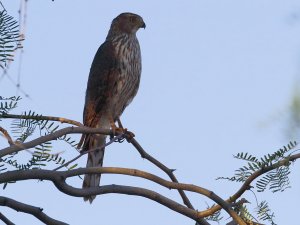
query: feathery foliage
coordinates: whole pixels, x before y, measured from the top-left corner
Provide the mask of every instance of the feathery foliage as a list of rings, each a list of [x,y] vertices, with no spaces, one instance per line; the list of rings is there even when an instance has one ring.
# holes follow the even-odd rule
[[[60,153],[53,153],[53,147],[52,142],[49,141],[41,144],[35,147],[33,151],[27,150],[30,155],[26,161],[23,156],[21,161],[18,157],[19,153],[8,155],[4,157],[0,158],[0,173],[6,172],[8,170],[20,170],[39,169],[46,166],[51,162],[58,165],[63,165],[66,161],[61,155]],[[15,138],[15,144],[21,144],[26,141],[29,137],[34,136],[34,137],[39,136],[46,135],[55,132],[59,127],[58,122],[54,122],[42,119],[40,114],[31,111],[23,113],[24,117],[29,117],[25,119],[15,119],[11,124],[11,130]],[[22,98],[18,97],[14,97],[6,98],[0,96],[0,116],[7,114],[13,109],[17,107],[17,103]],[[57,139],[63,141],[72,147],[76,149],[77,142],[67,135],[65,135]],[[75,168],[78,164],[74,164],[67,167],[66,168],[70,170]],[[5,183],[3,188],[6,188],[8,183]]]
[[[21,99],[21,97],[19,96],[15,96],[7,98],[0,96],[0,117],[2,114],[6,114],[9,113],[12,109],[16,108],[18,103]]]
[[[40,136],[49,134],[55,132],[60,126],[55,122],[40,119],[42,115],[36,113],[32,111],[24,112],[23,115],[31,118],[29,119],[17,119],[13,121],[11,129],[15,136],[17,141],[23,143],[29,137],[37,133],[39,133]],[[43,166],[47,165],[41,162],[49,162],[51,161],[61,165],[65,163],[65,159],[64,159],[58,154],[52,154],[52,147],[53,147],[51,142],[47,142],[37,146],[36,146],[32,156],[32,162],[30,166]],[[67,134],[57,139],[65,142],[71,146],[72,148],[76,149],[77,143],[76,141],[71,139]],[[73,164],[72,168],[76,167]]]
[[[241,205],[239,208],[239,210],[237,212],[240,217],[245,221],[248,222],[253,221],[255,220],[256,222],[256,220],[254,216],[250,213],[246,205]]]
[[[13,60],[14,55],[13,54],[14,51],[22,47],[21,43],[23,40],[20,35],[19,32],[19,27],[18,23],[12,16],[8,15],[5,9],[3,9],[0,13],[0,66],[1,68],[5,68],[8,62]]]
[[[288,158],[294,149],[297,144],[296,142],[291,142],[286,146],[284,146],[278,150],[271,154],[264,155],[263,157],[259,158],[250,154],[246,153],[239,153],[233,157],[247,162],[247,164],[240,168],[235,171],[235,175],[232,177],[220,177],[216,179],[224,179],[232,181],[240,182],[244,182],[255,172],[259,170],[263,169],[268,166],[271,166],[281,160],[286,160],[286,163],[274,168],[274,170],[269,171],[256,182],[256,187],[258,192],[262,192],[268,188],[273,192],[282,191],[290,187],[289,184],[290,164]]]
[[[248,153],[239,153],[233,156],[235,158],[246,162],[246,165],[236,170],[233,177],[220,177],[216,179],[223,179],[231,181],[240,182],[244,182],[253,174],[258,171],[263,171],[268,167],[270,170],[266,172],[256,181],[255,186],[257,192],[262,192],[268,189],[274,192],[283,191],[290,187],[289,177],[290,171],[291,162],[289,160],[290,155],[299,150],[294,148],[297,146],[297,142],[290,142],[288,145],[284,146],[278,150],[271,154],[267,154],[260,158],[255,156]],[[259,218],[257,219],[270,222],[272,225],[276,225],[274,221],[273,222],[274,215],[269,208],[268,203],[264,201],[257,205],[255,210]],[[256,221],[255,217],[251,215],[246,207],[243,204],[238,210],[238,214],[246,221]]]
[[[274,214],[269,208],[268,203],[265,201],[263,201],[257,206],[256,211],[258,215],[258,217],[260,220],[267,221],[271,223],[271,225],[276,225],[276,224],[273,219],[274,219],[275,215]]]

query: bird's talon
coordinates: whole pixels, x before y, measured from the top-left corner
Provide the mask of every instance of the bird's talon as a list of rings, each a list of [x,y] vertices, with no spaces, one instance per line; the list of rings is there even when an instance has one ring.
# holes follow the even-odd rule
[[[112,129],[112,134],[110,135],[110,139],[113,139],[116,135],[117,137],[117,134],[123,133],[123,136],[122,137],[117,139],[116,141],[115,139],[115,142],[122,143],[125,139],[130,143],[132,138],[135,137],[134,133],[131,132],[126,129],[128,128],[124,128],[114,127]]]
[[[128,143],[130,143],[132,138],[136,137],[135,136],[135,134],[131,132],[126,130],[125,136]]]

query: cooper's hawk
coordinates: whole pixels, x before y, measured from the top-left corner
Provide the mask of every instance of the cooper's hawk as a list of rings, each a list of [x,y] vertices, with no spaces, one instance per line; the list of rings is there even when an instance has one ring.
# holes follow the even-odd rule
[[[136,34],[139,28],[145,28],[146,26],[142,18],[138,15],[131,13],[122,13],[113,20],[109,31],[105,41],[99,48],[95,56],[91,66],[89,76],[86,93],[85,105],[83,115],[84,126],[104,128],[108,129],[111,128],[116,129],[115,122],[121,115],[124,110],[129,104],[137,93],[140,81],[141,71],[141,56],[139,43]],[[95,135],[89,134],[83,135],[78,146],[82,147],[82,151],[87,151],[105,145],[106,135]],[[103,163],[104,151],[104,147],[88,153],[87,167],[101,167]],[[83,188],[95,187],[100,185],[100,175],[94,175],[86,174],[83,183]],[[90,204],[94,200],[96,196],[89,196],[84,198],[85,201],[89,200]]]

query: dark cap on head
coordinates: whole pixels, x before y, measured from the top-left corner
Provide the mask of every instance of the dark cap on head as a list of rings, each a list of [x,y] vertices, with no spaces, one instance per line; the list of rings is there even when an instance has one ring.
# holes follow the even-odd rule
[[[142,17],[136,14],[128,12],[124,12],[126,13],[122,13],[115,18],[112,22],[111,29],[112,29],[116,32],[122,32],[130,34],[135,34],[139,28],[145,28],[146,26],[145,22],[143,21]]]

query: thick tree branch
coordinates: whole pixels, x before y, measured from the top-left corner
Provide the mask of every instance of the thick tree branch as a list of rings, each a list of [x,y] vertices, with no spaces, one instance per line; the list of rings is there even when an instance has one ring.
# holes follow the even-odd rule
[[[79,197],[83,197],[93,195],[99,195],[112,193],[121,194],[140,196],[152,200],[161,204],[169,208],[174,211],[186,216],[196,221],[200,219],[197,215],[197,211],[188,208],[154,191],[143,188],[129,186],[117,185],[106,185],[87,189],[83,189],[75,188],[63,182],[56,182],[55,184],[58,189],[64,193],[72,196]]]
[[[0,196],[0,205],[2,206],[6,206],[15,210],[19,212],[21,212],[33,215],[34,216],[38,219],[46,224],[53,225],[67,225],[66,223],[56,220],[48,216],[44,213],[42,211],[44,210],[41,208],[36,207],[26,204],[22,203],[6,197]]]
[[[69,165],[71,163],[75,161],[81,157],[86,154],[97,150],[102,148],[106,147],[124,136],[124,134],[119,134],[121,135],[116,136],[110,140],[110,141],[99,147],[92,149],[91,149],[87,151],[81,151],[79,155],[70,160],[62,165],[52,170],[54,171],[58,170]]]
[[[47,116],[31,116],[17,115],[8,114],[4,115],[0,115],[0,117],[5,118],[15,118],[26,119],[45,120],[49,120],[58,121],[63,123],[67,123],[83,127],[70,127],[62,129],[45,136],[41,137],[29,142],[16,145],[0,150],[0,157],[9,154],[33,147],[46,141],[54,140],[63,135],[73,133],[96,133],[108,135],[112,135],[112,130],[90,128],[81,126],[83,125],[77,121],[66,119],[66,118]],[[145,158],[155,165],[161,169],[170,177],[173,182],[179,182],[174,175],[172,170],[167,167],[163,164],[147,153],[145,151],[134,138],[130,138],[129,142],[130,141],[139,152],[143,158]],[[185,194],[182,189],[178,189],[183,201],[189,208],[194,209],[194,208]],[[218,211],[214,207],[208,210],[202,212],[204,216],[210,211],[209,215],[211,215],[214,211]],[[199,224],[209,225],[205,220],[201,220]],[[230,208],[228,203],[224,202],[226,208]],[[117,133],[113,135],[118,135]]]
[[[192,209],[187,208],[182,205],[155,192],[141,188],[124,186],[114,185],[103,186],[95,188],[81,189],[75,188],[69,185],[65,182],[68,177],[78,176],[78,175],[99,173],[104,174],[121,174],[139,177],[150,180],[163,186],[170,189],[185,190],[201,194],[211,199],[223,207],[238,224],[245,225],[244,221],[237,215],[227,203],[213,192],[195,185],[171,182],[163,179],[157,176],[140,170],[123,168],[102,167],[96,168],[83,168],[67,171],[32,170],[18,171],[11,171],[0,174],[0,182],[3,183],[11,181],[15,181],[33,179],[49,180],[53,182],[58,189],[64,193],[74,196],[81,197],[92,195],[111,193],[115,193],[135,195],[142,196],[158,202],[173,210],[189,217],[197,221],[202,218],[202,214]]]
[[[69,128],[65,128],[57,131],[51,134],[47,135],[26,143],[17,143],[19,144],[11,147],[12,148],[7,148],[0,151],[0,158],[5,155],[20,151],[26,149],[34,147],[46,141],[54,140],[61,136],[65,134],[76,133],[76,127],[71,127]],[[170,178],[174,182],[178,182],[172,170],[168,168],[160,162],[147,153],[139,144],[136,140],[131,138],[130,141],[139,152],[143,158],[145,158],[164,171]],[[63,123],[67,123],[79,126],[83,126],[80,122],[64,118],[59,117],[47,116],[29,116],[21,115],[5,114],[0,116],[0,118],[15,118],[24,119],[45,120],[49,120],[58,121]],[[194,209],[194,208],[188,198],[182,190],[179,190],[179,193],[183,200],[184,204],[188,206],[189,208]],[[107,134],[108,130],[101,129],[100,132],[95,133]],[[208,223],[204,220],[199,223],[202,225],[208,225]],[[73,160],[75,160],[81,157],[80,155]],[[109,130],[109,135],[113,134]],[[79,131],[77,133],[84,133]],[[92,133],[91,131],[86,133]],[[86,128],[89,129],[94,129],[92,128]],[[114,134],[117,135],[119,134]]]

